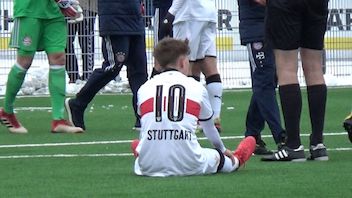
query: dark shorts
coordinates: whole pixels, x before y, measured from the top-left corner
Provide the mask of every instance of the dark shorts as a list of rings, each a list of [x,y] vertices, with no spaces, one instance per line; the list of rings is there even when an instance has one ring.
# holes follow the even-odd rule
[[[328,7],[328,0],[269,0],[267,4],[266,33],[266,39],[273,49],[290,50],[297,49],[301,47],[311,49],[321,50],[324,46],[324,37],[327,25]]]
[[[147,65],[145,39],[145,35],[114,35],[110,36],[104,36],[102,44],[102,51],[104,59],[102,66],[103,69],[110,66],[117,64],[121,65],[119,69],[124,65],[128,66],[127,67],[127,77],[129,78],[135,75],[143,75],[147,76],[147,69],[146,71]]]
[[[155,9],[154,28],[154,32],[158,32],[158,34],[155,34],[154,40],[155,38],[155,44],[162,39],[168,36],[171,36],[172,38],[172,35],[169,35],[164,32],[163,29],[160,28],[160,25],[164,19],[168,12],[168,8],[157,8]]]

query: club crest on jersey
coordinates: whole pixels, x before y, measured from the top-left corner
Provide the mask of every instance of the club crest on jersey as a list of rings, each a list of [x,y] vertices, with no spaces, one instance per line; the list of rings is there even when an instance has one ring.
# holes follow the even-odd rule
[[[30,46],[32,44],[32,40],[29,36],[25,36],[27,37],[24,37],[23,42],[22,42],[24,46]]]
[[[263,45],[263,43],[261,42],[256,42],[252,44],[252,45],[255,50],[259,50],[262,49]]]

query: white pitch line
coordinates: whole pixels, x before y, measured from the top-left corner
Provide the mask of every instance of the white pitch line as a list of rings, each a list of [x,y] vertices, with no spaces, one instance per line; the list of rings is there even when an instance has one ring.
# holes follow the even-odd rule
[[[44,154],[32,155],[14,155],[4,156],[0,156],[0,159],[17,159],[36,158],[65,158],[84,157],[120,157],[133,156],[133,154],[131,153],[107,153],[105,154],[56,154],[48,155]],[[352,148],[329,148],[326,150],[331,151],[352,151]],[[307,149],[305,149],[305,151],[310,151]]]
[[[133,141],[131,140],[115,140],[113,141],[100,141],[80,142],[60,143],[52,143],[32,144],[24,144],[4,145],[0,145],[0,149],[3,148],[16,148],[35,147],[46,147],[65,146],[70,146],[87,145],[91,145],[110,144],[114,144],[129,143]],[[337,133],[324,133],[324,136],[332,136],[343,135],[347,135],[347,132],[339,132]],[[225,136],[220,138],[226,140],[231,139],[241,139],[245,137],[241,135],[242,136]],[[262,138],[267,138],[272,137],[271,135],[262,135]],[[204,137],[200,137],[199,140],[205,140],[208,138]],[[302,134],[300,135],[305,137],[311,135],[309,134]]]
[[[31,111],[38,110],[36,111],[40,110],[43,111],[43,110],[47,111],[45,110],[50,110],[53,108],[49,107],[19,107],[15,108],[15,111]]]
[[[48,155],[44,154],[40,155],[16,155],[4,156],[0,156],[0,159],[14,159],[33,158],[64,158],[83,157],[118,157],[129,156],[133,156],[133,154],[131,153],[108,153],[104,154],[56,154]]]
[[[63,146],[67,146],[86,145],[90,145],[109,144],[114,144],[129,143],[133,141],[131,140],[117,140],[115,141],[100,141],[84,142],[80,142],[62,143],[52,143],[34,144],[25,144],[7,145],[0,145],[0,148],[16,148],[33,147],[46,147]]]

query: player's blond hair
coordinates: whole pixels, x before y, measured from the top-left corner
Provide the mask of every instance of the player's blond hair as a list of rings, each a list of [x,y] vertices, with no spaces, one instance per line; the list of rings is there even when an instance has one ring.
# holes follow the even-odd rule
[[[165,68],[170,65],[175,65],[178,58],[183,55],[188,55],[190,51],[190,49],[188,45],[188,40],[179,40],[171,38],[164,38],[155,46],[153,54],[155,58],[156,62],[157,61],[161,68]]]

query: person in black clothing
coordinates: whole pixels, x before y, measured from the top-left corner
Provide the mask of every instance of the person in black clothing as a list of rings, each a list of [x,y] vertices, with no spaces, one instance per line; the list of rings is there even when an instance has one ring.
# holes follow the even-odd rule
[[[172,0],[153,0],[152,4],[154,9],[154,43],[155,45],[161,40],[166,37],[173,37],[172,32],[168,33],[163,30],[160,26],[166,16],[168,12],[168,10],[171,6],[172,4]],[[152,72],[151,77],[160,73],[157,62],[153,68]]]
[[[80,0],[80,3],[83,10],[84,19],[80,22],[76,23],[68,23],[68,36],[66,52],[66,68],[70,81],[68,82],[73,83],[79,79],[83,80],[87,80],[93,71],[94,65],[94,30],[95,22],[97,14],[97,0]],[[82,76],[79,75],[79,70],[77,58],[74,47],[74,42],[76,37],[76,33],[82,53]]]
[[[265,143],[261,138],[261,132],[265,126],[266,121],[274,138],[276,145],[281,146],[284,142],[285,132],[281,125],[280,113],[276,97],[277,80],[274,55],[272,49],[265,45],[264,40],[264,34],[265,30],[264,26],[265,10],[265,6],[259,4],[252,0],[238,0],[239,10],[239,28],[241,44],[247,46],[251,71],[252,89],[252,94],[249,107],[247,112],[245,136],[255,136],[257,145],[254,153],[259,155],[272,154],[272,151],[268,150]]]
[[[140,86],[146,82],[148,77],[147,72],[146,50],[144,21],[141,14],[141,4],[140,0],[98,0],[99,30],[102,41],[102,51],[104,60],[101,68],[95,69],[87,82],[77,94],[75,99],[66,98],[65,104],[70,120],[75,126],[79,126],[84,129],[86,128],[84,122],[84,112],[87,106],[93,99],[97,92],[118,75],[123,65],[127,65],[127,75],[130,87],[132,91],[133,97],[132,101],[134,110],[136,116],[136,120],[134,128],[140,128],[140,120],[137,113],[137,92]]]
[[[302,99],[300,87],[297,75],[298,65],[298,53],[300,53],[305,80],[307,88],[308,103],[312,130],[309,143],[310,155],[307,159],[322,161],[328,160],[327,150],[323,142],[323,136],[327,91],[327,87],[324,80],[322,65],[322,52],[324,45],[324,36],[326,31],[328,12],[328,0],[272,0],[267,2],[266,37],[268,42],[274,50],[277,69],[278,80],[281,105],[287,133],[287,140],[286,145],[270,156],[264,157],[261,160],[268,161],[306,161],[304,149],[300,139],[300,121],[302,106]]]

